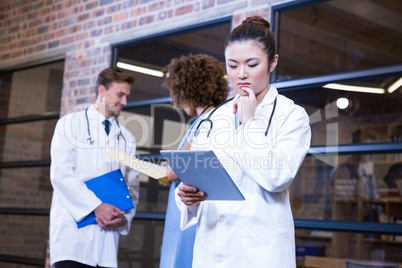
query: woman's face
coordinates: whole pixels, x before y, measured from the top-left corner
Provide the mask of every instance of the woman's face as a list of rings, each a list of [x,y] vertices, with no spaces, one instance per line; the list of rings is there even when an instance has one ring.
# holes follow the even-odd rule
[[[277,65],[278,58],[277,54],[269,67],[268,56],[265,51],[261,49],[260,45],[254,41],[248,41],[234,42],[227,45],[225,52],[227,74],[236,93],[240,94],[241,96],[245,96],[249,95],[242,88],[249,88],[256,94],[258,104],[269,90],[269,75]]]

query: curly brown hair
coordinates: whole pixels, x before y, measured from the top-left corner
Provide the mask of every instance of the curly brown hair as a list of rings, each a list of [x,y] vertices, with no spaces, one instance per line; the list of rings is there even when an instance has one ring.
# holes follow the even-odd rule
[[[224,65],[212,56],[201,54],[194,55],[190,54],[187,56],[182,56],[178,58],[172,59],[170,63],[163,69],[167,73],[167,77],[162,86],[169,89],[173,104],[181,109],[186,105],[194,108],[198,107],[215,106],[226,100],[229,90],[228,82],[225,76],[225,72]]]

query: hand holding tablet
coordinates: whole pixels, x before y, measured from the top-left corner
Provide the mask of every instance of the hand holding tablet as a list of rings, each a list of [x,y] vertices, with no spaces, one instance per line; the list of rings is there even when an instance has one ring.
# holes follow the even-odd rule
[[[195,187],[199,190],[207,194],[207,200],[223,200],[227,201],[232,200],[246,200],[212,150],[161,150],[160,153],[164,159],[165,159],[181,181],[185,184]]]

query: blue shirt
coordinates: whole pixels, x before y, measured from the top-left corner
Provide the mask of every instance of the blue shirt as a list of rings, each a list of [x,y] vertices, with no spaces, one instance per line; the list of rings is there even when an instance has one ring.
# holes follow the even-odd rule
[[[196,225],[183,231],[180,228],[180,220],[181,214],[175,202],[175,189],[180,183],[179,179],[172,182],[169,193],[163,236],[160,263],[160,268],[192,268],[193,249],[195,239]],[[194,135],[196,127],[201,119],[197,118],[192,124],[180,143],[177,149],[181,150],[187,142],[191,141]]]

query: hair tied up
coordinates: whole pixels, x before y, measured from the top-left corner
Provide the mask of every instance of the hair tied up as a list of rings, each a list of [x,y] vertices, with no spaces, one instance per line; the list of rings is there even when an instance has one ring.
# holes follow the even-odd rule
[[[260,16],[255,15],[253,16],[248,17],[241,23],[244,24],[252,24],[250,23],[262,25],[267,28],[270,29],[270,23],[268,22]]]

